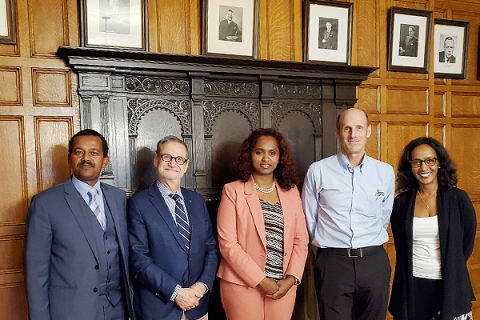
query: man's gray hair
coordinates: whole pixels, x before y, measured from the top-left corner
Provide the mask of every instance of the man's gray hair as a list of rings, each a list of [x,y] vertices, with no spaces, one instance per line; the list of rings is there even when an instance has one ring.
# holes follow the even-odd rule
[[[156,152],[159,156],[160,154],[160,150],[162,145],[168,142],[175,142],[179,143],[183,145],[187,151],[187,156],[188,154],[188,148],[184,141],[176,136],[171,135],[165,137],[159,141],[158,140]]]

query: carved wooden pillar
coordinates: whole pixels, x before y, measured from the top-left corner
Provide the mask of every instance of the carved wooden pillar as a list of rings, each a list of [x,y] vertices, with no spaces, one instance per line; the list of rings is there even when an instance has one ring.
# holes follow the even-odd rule
[[[270,77],[260,76],[261,86],[261,95],[260,99],[261,113],[261,122],[260,124],[262,128],[268,128],[272,127],[272,120],[271,105],[274,99],[273,82],[278,77]]]
[[[200,73],[190,72],[189,75],[191,78],[191,89],[192,111],[193,146],[194,152],[194,170],[193,174],[195,178],[195,188],[199,190],[204,190],[209,187],[206,175],[205,148],[205,139],[204,116],[203,104],[205,96],[204,85],[204,80],[208,75],[208,73]]]
[[[82,128],[91,128],[92,124],[90,114],[91,116],[91,105],[92,95],[83,93],[84,92],[79,91],[80,100],[81,114],[80,113],[81,117]]]

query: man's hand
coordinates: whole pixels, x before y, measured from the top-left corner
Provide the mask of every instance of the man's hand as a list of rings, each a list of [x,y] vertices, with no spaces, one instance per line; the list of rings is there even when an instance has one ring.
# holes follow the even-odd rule
[[[286,278],[281,280],[277,281],[277,284],[279,288],[277,292],[270,297],[275,300],[282,298],[290,289],[295,283],[295,279],[293,276],[289,275]]]
[[[201,282],[197,282],[193,284],[190,288],[198,292],[203,297],[207,290],[206,286],[202,283]]]
[[[186,311],[194,308],[199,305],[199,300],[201,299],[203,295],[196,290],[189,288],[180,288],[175,299],[175,301],[180,308],[184,311]]]
[[[264,291],[267,296],[271,296],[278,291],[279,288],[276,281],[270,278],[266,277],[256,286],[259,287]]]

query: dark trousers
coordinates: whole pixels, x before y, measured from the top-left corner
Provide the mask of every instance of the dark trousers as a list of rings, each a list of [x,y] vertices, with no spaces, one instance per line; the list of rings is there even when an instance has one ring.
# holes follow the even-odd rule
[[[441,280],[437,280],[413,277],[414,292],[415,320],[430,320],[440,311],[442,304],[442,296],[443,288]]]
[[[321,320],[385,320],[388,304],[391,269],[388,256],[382,246],[375,248],[374,253],[360,257],[350,257],[332,252],[327,249],[318,249],[314,275],[320,316]]]

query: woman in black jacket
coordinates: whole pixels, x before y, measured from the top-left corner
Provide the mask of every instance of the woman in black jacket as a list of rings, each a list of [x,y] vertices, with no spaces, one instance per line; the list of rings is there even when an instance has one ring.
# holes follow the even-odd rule
[[[475,299],[466,263],[473,250],[476,228],[476,216],[474,208],[466,192],[456,188],[457,180],[456,170],[447,151],[436,139],[423,137],[411,141],[405,148],[399,162],[397,178],[397,191],[402,193],[395,198],[391,219],[391,223],[396,249],[396,265],[389,310],[395,320],[471,319],[471,302]]]

